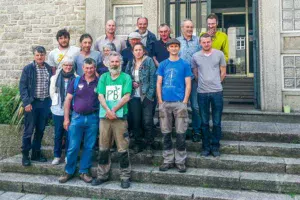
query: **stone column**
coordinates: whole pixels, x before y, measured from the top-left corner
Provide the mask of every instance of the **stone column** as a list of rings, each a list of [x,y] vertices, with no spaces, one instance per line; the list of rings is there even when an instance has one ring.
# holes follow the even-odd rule
[[[91,34],[94,40],[94,41],[100,36],[104,34],[105,34],[105,24],[107,19],[106,19],[108,15],[110,5],[109,0],[89,0],[87,1],[86,2],[86,32]]]
[[[282,74],[280,54],[280,33],[281,27],[280,6],[281,0],[259,0],[259,23],[260,57],[260,70],[261,74],[260,78],[261,82],[261,106],[262,110],[269,111],[282,111]]]
[[[143,3],[143,15],[147,17],[148,19],[148,29],[152,32],[157,36],[157,30],[159,23],[159,0],[144,0]]]

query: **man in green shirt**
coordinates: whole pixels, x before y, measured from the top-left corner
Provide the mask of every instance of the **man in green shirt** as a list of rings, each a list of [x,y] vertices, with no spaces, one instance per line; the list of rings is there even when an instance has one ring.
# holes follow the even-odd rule
[[[100,116],[100,125],[99,150],[100,158],[97,171],[97,178],[93,180],[92,185],[96,186],[105,182],[108,181],[109,173],[111,165],[110,154],[110,150],[113,138],[116,142],[119,156],[121,187],[126,188],[130,187],[130,175],[131,171],[128,148],[129,142],[129,136],[127,130],[127,121],[126,117],[128,112],[127,103],[129,101],[132,88],[132,81],[130,76],[121,71],[122,61],[122,57],[118,52],[113,52],[109,57],[109,72],[104,73],[100,79],[97,88],[98,97],[101,105],[99,114]]]
[[[227,64],[229,57],[229,43],[227,34],[223,32],[219,31],[217,31],[218,21],[218,17],[216,14],[212,13],[207,17],[208,32],[207,30],[207,32],[212,38],[213,42],[212,44],[212,48],[222,51],[224,53],[226,62]],[[204,33],[201,33],[200,36],[201,37]]]

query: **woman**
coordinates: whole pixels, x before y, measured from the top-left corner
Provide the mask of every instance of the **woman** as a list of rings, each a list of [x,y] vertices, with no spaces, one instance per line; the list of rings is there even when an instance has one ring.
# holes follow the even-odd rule
[[[50,95],[52,102],[51,110],[53,118],[55,130],[54,129],[55,134],[54,143],[54,159],[52,162],[53,165],[56,165],[60,163],[60,160],[62,152],[62,138],[65,134],[67,137],[67,133],[63,127],[64,117],[64,102],[66,95],[68,86],[71,81],[75,78],[73,66],[73,61],[69,59],[65,59],[62,64],[62,69],[55,75],[51,77],[50,82]],[[66,141],[65,149],[67,149],[67,143]]]
[[[113,52],[113,47],[109,44],[107,44],[103,46],[103,55],[102,59],[103,61],[99,64],[101,65],[97,66],[97,72],[99,76],[100,77],[103,73],[108,72],[108,66],[109,64],[108,57],[110,54],[112,50]]]
[[[96,61],[96,65],[97,67],[101,64],[102,60],[102,58],[100,52],[91,50],[93,39],[90,34],[86,33],[82,35],[81,34],[80,41],[81,50],[79,54],[79,55],[76,56],[74,62],[74,67],[77,75],[82,76],[83,74],[83,62],[85,58],[92,58]]]
[[[145,146],[147,151],[147,157],[153,157],[152,146],[154,141],[153,128],[153,102],[155,94],[156,78],[156,68],[154,62],[151,58],[146,55],[146,51],[145,46],[141,43],[136,43],[132,49],[134,57],[133,62],[128,62],[125,72],[129,74],[132,78],[133,84],[133,88],[132,97],[129,103],[129,107],[130,117],[132,121],[132,130],[135,140],[135,145],[134,149],[136,153],[143,151],[143,147]],[[143,130],[144,132],[144,142],[143,139]]]

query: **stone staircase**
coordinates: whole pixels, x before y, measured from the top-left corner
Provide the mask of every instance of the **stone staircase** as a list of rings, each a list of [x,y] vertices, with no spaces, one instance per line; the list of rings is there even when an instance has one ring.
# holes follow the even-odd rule
[[[174,169],[161,173],[157,167],[162,163],[162,152],[160,148],[155,151],[153,159],[146,158],[144,153],[131,154],[132,170],[132,186],[128,189],[121,189],[119,181],[119,169],[115,153],[112,154],[113,164],[111,174],[111,181],[96,187],[86,184],[77,177],[64,184],[58,184],[58,177],[63,173],[64,165],[50,165],[53,157],[53,134],[50,128],[47,133],[44,142],[43,152],[50,160],[46,163],[39,163],[33,162],[31,167],[22,167],[20,154],[0,161],[0,190],[5,191],[76,197],[81,197],[95,199],[123,199],[138,200],[149,199],[158,200],[162,199],[173,200],[177,199],[184,200],[192,199],[205,200],[300,200],[300,124],[292,123],[255,122],[239,121],[223,121],[223,139],[221,143],[222,156],[218,158],[210,157],[205,158],[200,156],[200,144],[187,141],[188,158],[186,163],[188,168],[186,173],[179,173]],[[94,152],[94,162],[91,172],[95,177],[97,164],[96,162],[97,152]],[[158,129],[158,135],[156,141],[161,144],[161,136]]]

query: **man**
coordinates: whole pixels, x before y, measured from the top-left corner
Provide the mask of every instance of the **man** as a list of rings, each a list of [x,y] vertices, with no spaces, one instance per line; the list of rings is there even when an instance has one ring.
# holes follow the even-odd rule
[[[129,142],[129,136],[127,132],[127,122],[126,117],[128,112],[127,103],[130,99],[130,94],[132,90],[132,82],[130,76],[121,71],[122,58],[120,54],[114,51],[109,57],[109,72],[107,72],[101,76],[97,89],[99,96],[99,100],[101,104],[100,115],[100,136],[99,141],[100,147],[100,157],[97,174],[97,178],[93,180],[92,185],[98,185],[108,181],[109,173],[111,165],[110,154],[109,150],[111,146],[111,141],[113,138],[116,142],[119,156],[120,170],[121,188],[130,188],[130,175],[131,171],[128,148]]]
[[[212,48],[222,51],[224,53],[226,62],[227,63],[229,59],[229,44],[228,37],[225,32],[217,31],[218,21],[218,17],[216,14],[212,13],[207,17],[208,32],[207,30],[207,32],[212,38],[213,42],[212,43]],[[201,33],[200,36],[204,34],[205,33]]]
[[[198,37],[193,35],[194,26],[192,21],[188,19],[185,19],[181,24],[182,36],[176,38],[180,41],[181,45],[179,56],[190,64],[191,64],[191,59],[193,54],[201,50],[201,47],[199,43],[199,39]],[[192,112],[192,120],[193,136],[192,140],[195,142],[199,142],[200,140],[200,132],[201,122],[197,100],[197,82],[193,77],[192,79],[192,88],[190,100],[191,104]]]
[[[135,31],[138,32],[141,36],[141,41],[144,45],[145,46],[148,53],[148,56],[153,57],[154,43],[157,40],[155,34],[148,30],[148,19],[145,17],[139,17],[137,20],[137,25],[138,29]]]
[[[166,43],[170,40],[170,27],[166,24],[161,24],[159,27],[158,31],[160,36],[160,40],[155,41],[154,46],[154,50],[153,59],[156,65],[157,66],[158,66],[160,62],[161,62],[169,57],[169,53],[166,47]]]
[[[65,60],[71,59],[72,60],[79,54],[80,50],[80,48],[74,46],[70,46],[69,44],[70,40],[70,34],[66,29],[62,29],[57,32],[56,38],[58,42],[58,47],[51,51],[49,54],[47,63],[52,67],[52,71],[54,75],[56,70],[60,70],[62,67],[62,61]]]
[[[174,167],[174,161],[180,173],[186,172],[185,160],[187,156],[185,140],[185,133],[188,127],[188,116],[187,105],[191,90],[191,77],[192,75],[191,68],[187,62],[180,58],[178,54],[180,50],[180,42],[176,39],[170,39],[167,43],[167,48],[170,54],[170,58],[162,62],[161,62],[157,71],[158,78],[157,81],[157,94],[159,106],[159,111],[161,130],[163,137],[163,154],[164,162],[159,169],[161,171],[166,171],[170,168]],[[172,131],[173,114],[175,119],[176,141],[176,149],[173,149],[172,138],[171,139]]]
[[[129,45],[128,47],[123,50],[122,50],[121,54],[123,58],[122,72],[123,71],[124,73],[127,64],[129,61],[133,61],[133,57],[132,48],[135,44],[141,42],[141,35],[137,32],[133,32],[131,33],[130,33],[128,37]]]
[[[105,30],[105,34],[98,38],[97,39],[94,45],[94,48],[95,50],[103,53],[103,49],[104,45],[109,44],[113,47],[112,51],[115,51],[120,52],[124,49],[126,48],[126,42],[120,37],[115,34],[116,30],[116,23],[115,21],[110,19],[106,23]]]
[[[20,94],[23,105],[25,111],[24,116],[24,132],[22,140],[22,166],[30,166],[31,164],[29,154],[30,149],[32,149],[31,160],[36,161],[42,162],[46,162],[48,160],[41,154],[41,143],[44,133],[45,128],[50,110],[51,102],[49,92],[51,72],[51,68],[45,61],[46,52],[45,48],[41,46],[36,46],[33,51],[34,57],[34,61],[28,65],[24,67],[20,80],[19,86]],[[31,142],[33,133],[34,131],[34,136],[32,144]]]
[[[221,129],[221,121],[223,106],[223,100],[222,85],[221,83],[224,79],[226,75],[226,63],[225,58],[223,52],[212,48],[212,38],[209,34],[205,34],[201,36],[201,44],[203,49],[193,55],[192,62],[192,66],[194,75],[198,81],[198,102],[200,110],[202,122],[202,146],[203,150],[201,154],[203,156],[208,156],[211,152],[214,157],[220,156],[219,147],[220,149]],[[211,135],[210,132],[209,126],[210,112],[210,106],[212,109],[212,115],[213,129]]]
[[[73,177],[76,169],[77,157],[80,150],[80,145],[83,137],[84,138],[79,170],[80,177],[84,182],[89,183],[92,181],[92,177],[88,173],[89,169],[92,165],[92,153],[98,132],[99,116],[98,118],[99,103],[97,98],[96,89],[98,82],[96,75],[96,66],[95,61],[91,58],[86,58],[84,61],[83,70],[84,74],[80,77],[76,77],[70,84],[68,88],[64,106],[64,127],[68,132],[68,139],[67,162],[65,168],[65,172],[59,179],[59,183],[64,183]],[[72,113],[70,113],[71,107],[71,103],[73,108]],[[72,118],[70,124],[70,114],[72,114]]]

